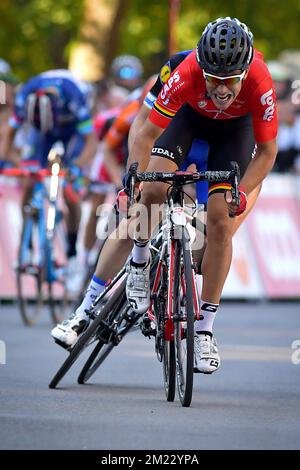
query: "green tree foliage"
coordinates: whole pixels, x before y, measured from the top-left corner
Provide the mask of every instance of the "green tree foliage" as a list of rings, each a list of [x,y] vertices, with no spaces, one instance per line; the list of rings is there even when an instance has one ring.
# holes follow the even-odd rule
[[[1,26],[0,31],[0,56],[9,62],[13,67],[15,73],[22,79],[26,79],[30,76],[50,68],[67,67],[68,61],[68,49],[72,41],[76,37],[82,13],[83,0],[1,0],[0,7]]]
[[[181,0],[181,4],[177,28],[177,42],[179,51],[195,47],[206,24],[218,17],[232,16],[238,18],[249,26],[255,36],[255,46],[263,52],[266,59],[275,59],[281,50],[291,48],[299,48],[299,37],[300,0],[287,0],[283,2],[271,0],[213,0],[209,1],[199,0]],[[127,14],[123,21],[119,46],[119,52],[128,52],[135,53],[144,59],[148,72],[154,72],[157,68],[156,57],[168,57],[168,44],[167,40],[168,24],[168,11],[169,1],[153,0],[149,3],[142,0],[132,0]]]
[[[1,0],[0,5],[1,28],[0,33],[0,56],[12,64],[14,71],[22,79],[46,69],[67,66],[69,53],[73,43],[78,39],[78,33],[83,16],[85,0]],[[300,0],[288,0],[281,2],[274,0],[181,0],[178,22],[176,26],[178,49],[181,50],[195,47],[207,22],[221,16],[237,17],[248,24],[254,34],[256,47],[262,51],[267,59],[275,59],[281,50],[299,47]],[[129,0],[127,8],[122,11],[123,17],[121,23],[112,31],[109,51],[99,49],[99,55],[108,64],[114,53],[134,53],[143,59],[147,74],[157,71],[161,63],[168,55],[168,16],[169,0]],[[101,4],[112,0],[97,0]],[[117,52],[114,44],[118,44]]]

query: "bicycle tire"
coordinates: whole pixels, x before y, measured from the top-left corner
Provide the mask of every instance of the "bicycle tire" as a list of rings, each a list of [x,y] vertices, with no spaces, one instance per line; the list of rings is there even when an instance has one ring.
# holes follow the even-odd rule
[[[97,370],[112,351],[116,345],[111,343],[104,343],[103,341],[99,341],[83,367],[78,377],[78,384],[85,384]],[[137,314],[129,323],[128,321],[125,328],[123,327],[122,333],[118,335],[119,337],[119,342],[121,341],[134,325],[138,316]],[[155,256],[152,263],[150,275],[151,283],[153,282],[155,267],[158,261],[159,256]],[[116,315],[124,315],[122,312],[124,305],[122,309],[116,308]],[[160,247],[161,243],[161,238],[155,243],[155,247]],[[175,394],[175,371],[174,374],[174,386],[170,387],[174,389],[174,396]],[[116,317],[111,317],[111,321],[116,321]],[[127,300],[125,296],[124,300],[127,305]],[[174,356],[174,365],[175,363],[175,353]],[[128,304],[128,310],[130,307]]]
[[[169,341],[165,340],[164,343],[163,367],[164,385],[166,397],[167,401],[171,402],[175,400],[176,382],[176,367],[175,348],[174,341]]]
[[[24,324],[27,326],[33,326],[37,321],[42,312],[43,306],[42,278],[42,269],[35,267],[27,267],[26,272],[18,268],[16,273],[17,289],[18,301],[20,313]],[[32,293],[30,297],[28,295],[28,275],[31,279]],[[34,274],[27,274],[31,269],[37,272]]]
[[[16,269],[16,278],[18,302],[21,316],[23,323],[27,326],[33,326],[37,321],[43,309],[43,293],[42,289],[43,277],[44,272],[42,267],[31,263],[27,263],[23,258],[24,251],[29,249],[29,242],[32,241],[32,229],[34,225],[34,221],[29,214],[25,214],[24,222],[21,237],[18,253],[18,265]],[[33,253],[31,258],[34,258]]]
[[[181,251],[183,255],[183,274],[185,282],[186,293],[184,299],[181,291],[180,295],[180,283],[178,283],[177,313],[179,317],[179,321],[174,321],[174,335],[176,358],[176,369],[177,387],[178,393],[182,406],[189,407],[192,401],[193,385],[194,342],[194,307],[192,285],[192,268],[191,253],[189,247],[189,237],[185,229],[182,229],[182,236]],[[183,299],[185,302],[185,315],[183,317],[180,310]],[[181,271],[180,266],[177,267],[180,274],[177,278],[181,278]],[[181,318],[184,318],[183,322]]]
[[[122,329],[117,333],[118,341],[117,343],[111,340],[106,342],[100,340],[94,349],[92,353],[85,364],[78,377],[78,383],[82,384],[86,383],[102,364],[104,361],[117,345],[119,344],[134,325],[136,321],[137,315],[135,315],[131,320],[125,319],[124,314],[130,309],[130,305],[128,305],[116,310],[120,310],[120,315],[116,312],[118,314],[110,319],[110,323],[116,322],[120,322],[120,326],[125,320],[125,324],[123,323]],[[120,316],[119,320],[117,319],[118,315]],[[127,304],[127,299],[125,299],[126,303]]]
[[[99,313],[91,322],[85,331],[82,333],[77,341],[70,351],[69,355],[57,372],[49,384],[50,389],[56,388],[57,385],[69,370],[72,366],[79,356],[89,344],[88,342],[95,334],[102,321],[106,318],[114,304],[118,300],[119,296],[123,294],[125,289],[125,285],[126,279],[124,279],[118,288],[108,300]]]
[[[158,290],[157,313],[157,335],[160,339],[159,343],[157,347],[162,349],[162,359],[161,359],[163,370],[164,389],[167,401],[174,401],[176,388],[176,368],[175,353],[174,340],[165,339],[165,326],[167,318],[166,312],[167,300],[167,276],[166,269],[162,267],[160,279],[160,286]]]
[[[112,343],[105,344],[103,341],[99,341],[95,348],[82,369],[77,379],[78,383],[82,385],[86,383],[96,371],[104,361],[113,349],[116,346]]]

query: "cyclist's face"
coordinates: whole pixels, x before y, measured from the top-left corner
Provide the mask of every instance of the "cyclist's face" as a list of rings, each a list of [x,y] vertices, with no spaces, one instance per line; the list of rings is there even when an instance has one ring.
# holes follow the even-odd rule
[[[222,81],[221,78],[232,77],[237,76],[242,74],[241,70],[237,70],[229,74],[220,74],[216,77],[215,75],[206,77],[206,86],[207,92],[214,104],[218,109],[224,110],[228,108],[233,102],[236,98],[241,90],[243,80],[246,78],[247,71],[241,79],[234,83],[235,79],[230,79],[227,81]],[[218,82],[217,77],[221,77]]]

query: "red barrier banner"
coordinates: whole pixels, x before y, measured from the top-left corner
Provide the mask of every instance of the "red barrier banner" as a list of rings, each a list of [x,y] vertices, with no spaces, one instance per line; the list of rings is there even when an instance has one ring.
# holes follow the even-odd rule
[[[273,298],[283,298],[300,297],[300,210],[298,202],[290,190],[291,185],[285,183],[289,182],[288,178],[273,174],[268,183],[266,188],[259,198],[255,207],[247,222],[249,232],[255,252],[257,263],[267,296]],[[272,179],[274,183],[274,190],[272,195],[270,190]]]
[[[20,189],[16,183],[12,181],[9,183],[0,183],[0,212],[1,216],[0,237],[0,298],[14,298],[16,295],[16,285],[14,268],[16,265],[17,255],[21,226],[21,221],[20,200],[21,196]]]

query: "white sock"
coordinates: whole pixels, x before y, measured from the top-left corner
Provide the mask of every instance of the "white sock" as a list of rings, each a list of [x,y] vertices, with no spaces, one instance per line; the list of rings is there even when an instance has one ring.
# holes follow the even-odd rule
[[[146,264],[148,261],[150,256],[149,241],[142,242],[137,240],[134,240],[134,244],[132,252],[132,261],[137,264]]]
[[[103,281],[94,275],[88,287],[84,298],[81,304],[76,310],[76,314],[80,314],[84,318],[88,316],[85,312],[86,308],[88,310],[91,306],[94,301],[103,291],[104,290],[106,281]]]
[[[202,289],[202,275],[200,274],[196,274],[195,279],[196,277],[196,288],[198,296],[198,299],[201,299]]]
[[[219,304],[215,304],[208,302],[204,301],[201,299],[200,307],[201,315],[203,315],[203,320],[196,320],[194,323],[194,331],[198,333],[203,331],[210,332],[212,335],[213,325]]]

